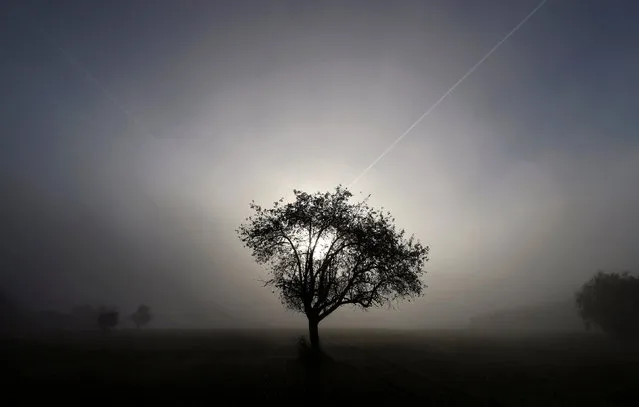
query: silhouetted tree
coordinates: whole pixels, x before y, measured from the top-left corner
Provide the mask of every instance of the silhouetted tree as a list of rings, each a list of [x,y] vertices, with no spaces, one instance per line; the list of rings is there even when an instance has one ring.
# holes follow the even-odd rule
[[[117,311],[107,310],[101,310],[98,316],[98,323],[100,327],[103,331],[107,332],[116,327],[119,321],[119,314]]]
[[[145,325],[151,321],[152,317],[149,306],[144,305],[140,305],[136,311],[131,316],[132,321],[135,323],[137,328]]]
[[[600,271],[587,281],[575,295],[576,302],[580,315],[589,329],[591,325],[599,327],[603,332],[620,337],[639,337],[639,278],[633,276],[626,272],[622,273],[607,273]]]
[[[404,230],[397,231],[390,213],[370,208],[365,201],[350,204],[351,192],[339,185],[334,192],[309,194],[294,189],[295,201],[284,205],[283,198],[275,202],[273,209],[264,209],[253,201],[249,206],[256,212],[237,229],[240,239],[251,251],[257,262],[270,267],[270,277],[264,284],[273,287],[278,291],[283,304],[289,309],[304,313],[308,319],[311,346],[315,352],[319,349],[319,323],[341,306],[349,304],[365,309],[390,303],[395,300],[420,296],[425,286],[420,279],[429,249],[411,237],[406,240]]]

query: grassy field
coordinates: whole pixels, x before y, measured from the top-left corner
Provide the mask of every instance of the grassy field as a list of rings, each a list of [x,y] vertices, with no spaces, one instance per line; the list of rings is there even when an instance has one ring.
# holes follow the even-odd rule
[[[510,335],[480,334],[467,331],[434,331],[332,330],[321,331],[324,348],[330,359],[320,367],[310,368],[299,362],[296,341],[303,331],[162,331],[158,330],[116,331],[107,335],[90,332],[4,338],[2,343],[5,395],[26,403],[45,394],[49,400],[61,395],[66,400],[120,403],[138,399],[150,402],[176,400],[184,404],[226,403],[243,400],[284,401],[398,401],[419,400],[427,405],[600,405],[639,405],[639,347],[634,344],[616,342],[594,335]]]

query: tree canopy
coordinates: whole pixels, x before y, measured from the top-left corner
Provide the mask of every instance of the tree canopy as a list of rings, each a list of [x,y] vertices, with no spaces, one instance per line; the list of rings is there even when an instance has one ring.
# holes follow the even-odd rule
[[[608,273],[600,271],[586,282],[576,294],[575,298],[581,317],[588,325],[592,324],[598,327],[604,332],[615,336],[626,337],[639,337],[639,278],[626,272],[620,273]]]
[[[119,321],[119,312],[113,310],[101,309],[98,318],[98,324],[103,331],[107,332],[117,326]]]
[[[134,322],[137,328],[139,328],[147,324],[151,321],[152,317],[150,308],[146,305],[140,305],[136,311],[130,316],[132,321]]]

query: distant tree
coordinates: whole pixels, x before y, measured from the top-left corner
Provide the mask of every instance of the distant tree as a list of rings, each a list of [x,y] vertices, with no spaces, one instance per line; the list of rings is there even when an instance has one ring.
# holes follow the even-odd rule
[[[98,324],[103,331],[107,332],[114,328],[118,325],[119,319],[119,314],[117,311],[109,310],[100,310],[98,317]]]
[[[152,317],[151,312],[149,307],[145,305],[140,305],[136,311],[131,316],[132,321],[135,323],[137,328],[139,328],[145,325],[151,321]]]
[[[580,315],[589,330],[591,326],[598,326],[603,332],[620,337],[639,337],[639,278],[626,273],[607,273],[599,270],[591,279],[587,281],[575,295],[576,304]]]
[[[294,189],[295,201],[284,205],[283,198],[275,202],[273,209],[264,209],[253,202],[249,206],[256,212],[237,229],[240,240],[250,249],[257,262],[270,267],[270,277],[264,284],[277,290],[284,306],[294,311],[304,313],[308,319],[310,341],[313,351],[319,351],[319,323],[341,306],[349,304],[365,309],[390,303],[395,300],[420,296],[425,286],[420,279],[429,249],[411,237],[406,240],[404,230],[397,231],[390,213],[370,208],[365,201],[350,204],[351,192],[339,185],[334,192],[309,194]]]

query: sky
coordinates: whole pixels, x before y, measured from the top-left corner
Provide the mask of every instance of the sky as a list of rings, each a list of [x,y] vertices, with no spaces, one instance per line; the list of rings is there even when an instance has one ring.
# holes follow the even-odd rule
[[[67,1],[24,0],[10,2],[0,14],[0,133],[0,180],[5,191],[2,202],[2,290],[37,308],[62,308],[80,304],[110,304],[131,312],[140,302],[176,319],[188,314],[205,325],[298,325],[304,318],[284,310],[276,297],[259,283],[266,271],[255,264],[234,231],[249,213],[251,199],[266,206],[281,197],[290,198],[295,188],[313,192],[351,184],[392,143],[539,4],[538,0],[262,1],[147,0]],[[422,327],[460,325],[479,311],[566,299],[597,270],[636,270],[639,260],[639,107],[637,103],[639,62],[638,2],[630,0],[591,1],[549,0],[382,159],[351,187],[358,200],[371,193],[370,204],[390,210],[399,226],[431,247],[424,297],[391,310],[339,311],[323,325]]]

